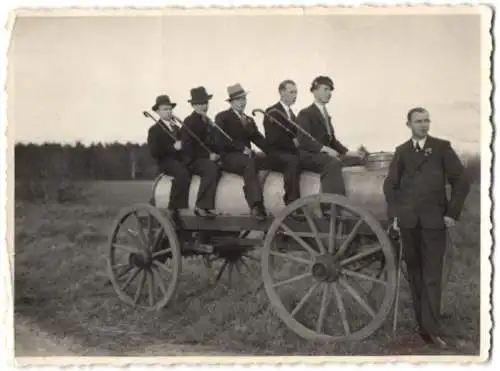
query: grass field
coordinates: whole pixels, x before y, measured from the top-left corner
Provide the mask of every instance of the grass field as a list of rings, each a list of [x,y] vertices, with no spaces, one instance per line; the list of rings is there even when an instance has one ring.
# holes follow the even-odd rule
[[[321,344],[305,341],[284,326],[269,306],[267,296],[263,290],[254,293],[255,283],[250,277],[243,277],[230,289],[223,282],[212,288],[210,283],[216,272],[208,271],[199,259],[184,260],[181,282],[173,303],[159,313],[137,310],[122,302],[115,293],[106,275],[107,239],[114,219],[120,207],[136,202],[146,202],[150,196],[151,182],[98,182],[88,188],[93,194],[86,203],[65,205],[16,202],[15,215],[15,309],[16,321],[25,318],[36,323],[42,329],[60,339],[69,339],[79,353],[112,355],[145,354],[163,355],[172,353],[172,349],[195,349],[206,354],[224,351],[245,355],[373,355],[396,354],[443,354],[443,352],[422,344],[413,334],[414,322],[407,282],[402,283],[399,330],[395,338],[391,337],[390,321],[370,338],[356,343]],[[479,247],[480,204],[479,185],[474,185],[467,200],[461,224],[452,234],[459,252],[455,257],[446,296],[446,310],[451,316],[444,321],[462,340],[465,350],[454,354],[475,354],[479,353],[480,323],[480,264]]]

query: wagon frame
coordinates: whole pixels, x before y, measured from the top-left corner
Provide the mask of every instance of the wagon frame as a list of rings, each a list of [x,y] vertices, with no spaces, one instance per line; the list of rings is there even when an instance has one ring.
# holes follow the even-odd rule
[[[107,270],[112,285],[121,300],[131,305],[149,310],[159,310],[172,303],[181,278],[183,257],[202,256],[207,266],[215,259],[221,259],[223,263],[215,281],[220,279],[226,269],[231,280],[232,269],[249,268],[247,262],[257,259],[260,263],[262,284],[275,312],[287,327],[305,339],[324,341],[358,341],[368,337],[381,327],[393,309],[397,290],[399,245],[388,233],[388,221],[378,219],[369,211],[347,197],[331,194],[320,193],[300,198],[264,221],[257,221],[250,215],[220,215],[214,220],[203,219],[189,212],[180,215],[181,225],[176,225],[166,211],[155,206],[153,197],[149,203],[131,205],[122,209],[115,221],[109,240],[109,252]],[[293,219],[292,214],[299,209],[305,214],[302,220]],[[277,277],[296,271],[293,277],[277,281]],[[260,232],[264,237],[250,238],[250,232]],[[131,283],[139,277],[139,282],[135,290],[131,290]],[[302,266],[301,274],[291,264]],[[125,261],[119,259],[120,251],[124,253]],[[308,279],[307,290],[300,291]],[[279,291],[284,286],[289,286],[288,291]],[[311,312],[316,312],[316,318],[312,321]],[[260,252],[260,257],[251,256],[255,252]],[[354,305],[346,309],[348,302]],[[295,293],[299,297],[290,299]]]

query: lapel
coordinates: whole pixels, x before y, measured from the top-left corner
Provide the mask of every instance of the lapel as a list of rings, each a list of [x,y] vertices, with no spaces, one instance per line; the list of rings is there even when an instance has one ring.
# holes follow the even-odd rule
[[[411,151],[411,155],[413,166],[413,171],[415,172],[419,171],[422,167],[430,158],[432,154],[428,154],[429,149],[432,148],[433,137],[427,136],[426,142],[425,142],[424,146],[420,152],[415,152],[412,139],[409,140],[409,146]]]
[[[236,122],[231,125],[238,125],[238,130],[243,132],[245,131],[245,127],[242,120],[231,107],[229,110],[230,117],[233,119],[230,121],[234,121]]]
[[[175,138],[177,137],[177,132],[175,131],[170,130],[170,128],[165,125],[162,120],[158,120],[157,125],[158,123],[159,128],[168,135],[171,139],[176,140]]]
[[[316,105],[314,102],[311,106],[323,128],[323,130],[325,133],[329,138],[334,135],[333,134],[333,128],[330,122],[330,116],[326,121],[323,114],[320,110]],[[327,124],[330,129],[330,131],[331,135],[330,136],[325,125],[325,123]]]

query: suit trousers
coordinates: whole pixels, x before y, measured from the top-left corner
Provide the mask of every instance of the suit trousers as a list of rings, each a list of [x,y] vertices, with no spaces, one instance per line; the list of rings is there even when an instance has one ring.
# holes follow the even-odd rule
[[[246,201],[250,208],[254,207],[258,204],[263,204],[263,197],[262,188],[260,183],[258,174],[260,169],[264,168],[265,157],[259,156],[250,157],[240,152],[230,152],[221,156],[221,167],[223,171],[236,174],[243,176],[244,184],[243,189]]]
[[[215,209],[215,200],[218,182],[221,176],[221,169],[216,163],[207,158],[198,158],[193,160],[189,163],[188,168],[192,173],[200,176],[200,184],[197,195],[196,206],[202,209]]]
[[[287,205],[300,198],[300,177],[301,173],[299,156],[292,153],[281,151],[274,151],[268,153],[262,167],[268,170],[283,173],[284,191],[284,204]]]
[[[325,153],[315,153],[304,151],[300,151],[300,167],[304,170],[306,170],[320,174],[322,192],[325,193],[339,194],[345,196],[346,192],[342,171],[342,167],[340,161],[337,159],[332,157]]]
[[[169,209],[186,209],[189,207],[188,203],[189,191],[191,179],[191,174],[186,164],[178,159],[170,158],[165,158],[159,162],[160,171],[173,178],[169,202]]]
[[[441,281],[444,257],[446,246],[446,229],[432,229],[424,228],[418,223],[414,228],[406,228],[400,227],[401,238],[403,245],[403,255],[406,263],[409,281],[411,289],[413,302],[417,323],[421,332],[432,335],[437,335],[441,331],[440,314],[441,290]]]

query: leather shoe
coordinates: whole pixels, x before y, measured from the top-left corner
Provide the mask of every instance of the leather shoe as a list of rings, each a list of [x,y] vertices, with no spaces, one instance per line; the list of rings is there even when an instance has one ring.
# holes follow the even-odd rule
[[[254,216],[257,221],[264,221],[266,218],[266,214],[262,207],[258,206],[254,206],[251,211],[252,215]]]
[[[196,207],[194,210],[194,212],[196,216],[208,219],[212,219],[216,218],[216,214],[212,210],[206,209],[204,209]]]

